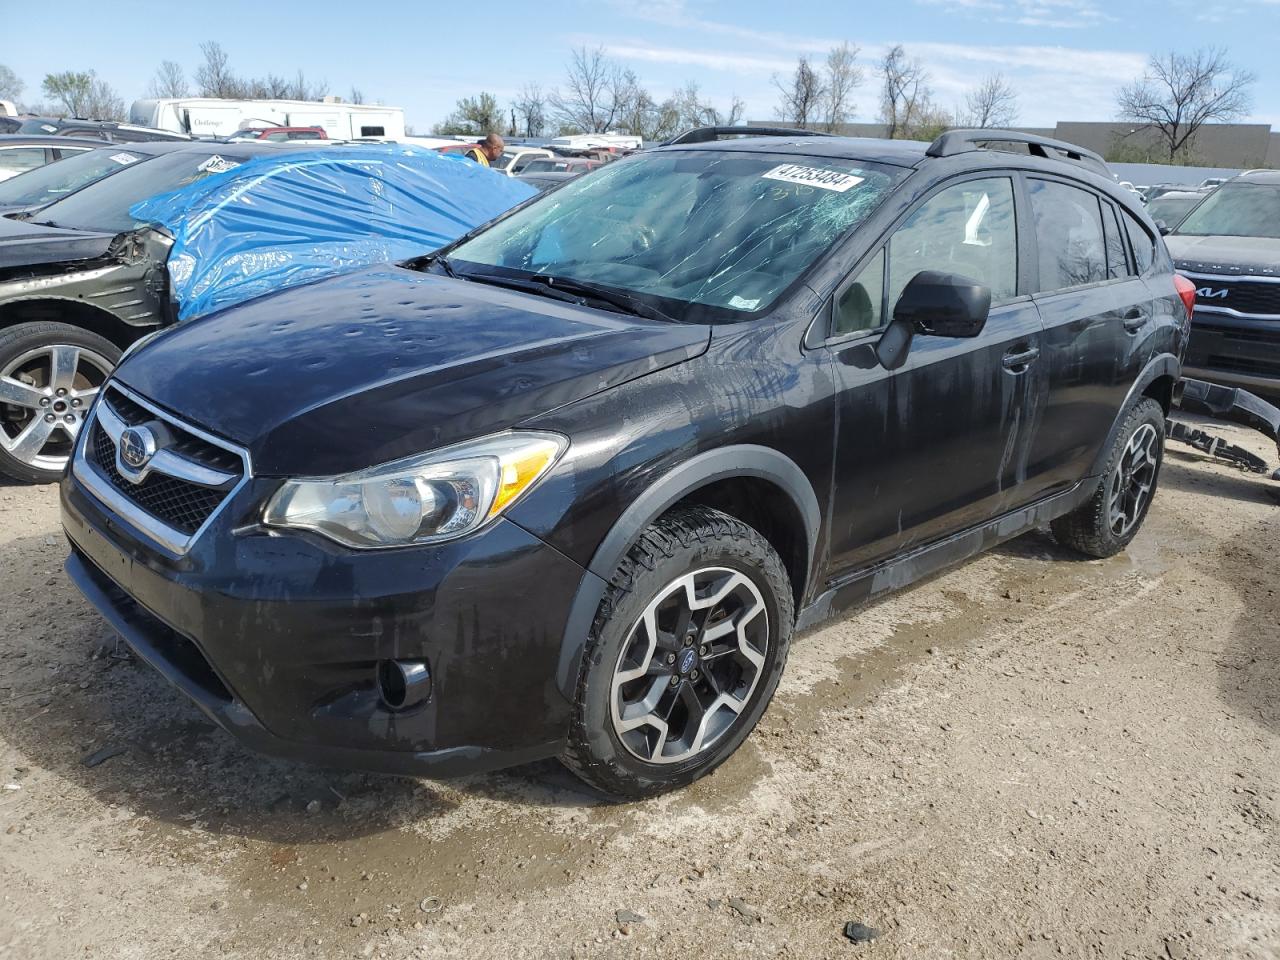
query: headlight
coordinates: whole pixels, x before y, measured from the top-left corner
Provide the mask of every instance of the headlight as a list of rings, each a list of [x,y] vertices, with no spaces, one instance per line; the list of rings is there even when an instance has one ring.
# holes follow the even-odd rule
[[[286,481],[267,504],[263,519],[268,526],[310,529],[340,543],[361,549],[445,541],[470,534],[495,518],[533,486],[568,448],[568,440],[556,434],[519,431],[488,437],[340,477]]]

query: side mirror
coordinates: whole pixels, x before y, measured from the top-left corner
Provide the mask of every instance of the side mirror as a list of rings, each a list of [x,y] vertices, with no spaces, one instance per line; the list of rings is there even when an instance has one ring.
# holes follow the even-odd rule
[[[1156,220],[1155,224],[1160,235],[1165,237],[1171,233],[1171,229],[1165,221],[1161,220]]]
[[[916,332],[943,337],[970,338],[980,334],[988,317],[991,303],[991,292],[989,288],[965,277],[936,271],[921,271],[908,282],[894,308],[893,319],[910,324]]]
[[[980,334],[989,315],[991,292],[988,287],[961,276],[935,271],[921,271],[908,282],[894,307],[893,320],[880,338],[876,350],[878,359],[885,369],[895,370],[905,362],[914,333],[946,337],[969,338]]]

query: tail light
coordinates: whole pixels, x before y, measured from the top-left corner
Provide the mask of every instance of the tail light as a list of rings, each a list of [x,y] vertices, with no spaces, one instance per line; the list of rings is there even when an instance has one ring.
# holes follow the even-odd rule
[[[1176,290],[1184,305],[1188,320],[1193,316],[1196,298],[1196,288],[1194,283],[1182,275],[1174,273],[1174,282]]]

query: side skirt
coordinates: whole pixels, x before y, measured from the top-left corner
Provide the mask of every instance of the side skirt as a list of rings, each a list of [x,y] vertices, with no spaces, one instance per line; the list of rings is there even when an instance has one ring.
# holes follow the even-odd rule
[[[874,566],[845,575],[835,581],[797,616],[796,630],[806,629],[838,613],[881,594],[899,589],[938,571],[966,560],[988,549],[1040,526],[1072,510],[1089,499],[1095,491],[1098,478],[1092,477],[1081,481],[1069,490],[1038,501],[982,524]]]

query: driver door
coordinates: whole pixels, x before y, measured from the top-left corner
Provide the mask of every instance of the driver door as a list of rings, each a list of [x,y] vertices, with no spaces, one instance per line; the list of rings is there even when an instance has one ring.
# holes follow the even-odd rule
[[[1030,442],[1047,387],[1039,357],[1041,325],[1037,310],[1020,281],[1018,191],[1014,177],[989,175],[948,183],[926,199],[896,228],[885,245],[862,264],[833,301],[831,353],[839,395],[830,560],[834,574],[850,572],[991,519],[1015,505],[1024,478]],[[984,329],[977,337],[961,339],[915,334],[904,365],[888,372],[875,360],[875,345],[904,286],[920,270],[940,270],[974,279],[992,289],[992,308]]]

